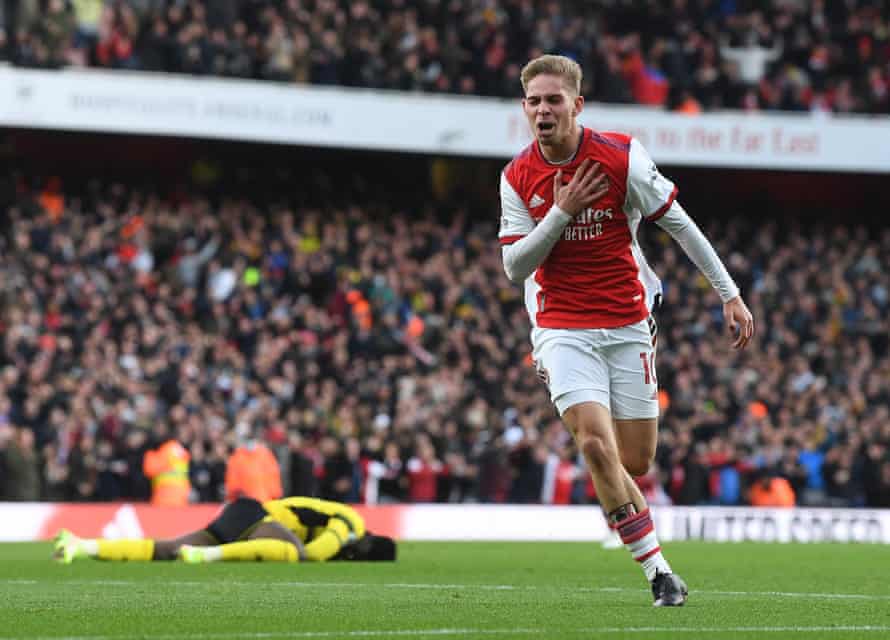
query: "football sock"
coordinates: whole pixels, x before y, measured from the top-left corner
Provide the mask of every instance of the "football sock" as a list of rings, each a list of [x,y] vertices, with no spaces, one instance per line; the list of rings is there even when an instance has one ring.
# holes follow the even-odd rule
[[[341,520],[331,518],[329,522],[327,528],[310,543],[306,545],[305,550],[307,560],[314,561],[326,561],[338,553],[343,546],[349,539],[349,529],[346,523]]]
[[[283,540],[271,539],[257,539],[225,544],[205,549],[204,556],[205,560],[210,561],[220,560],[227,561],[262,561],[299,562],[299,557],[297,549],[292,543]]]
[[[83,554],[103,560],[116,561],[152,561],[154,550],[154,541],[141,539],[127,540],[100,540],[83,540],[80,546]]]
[[[635,560],[640,563],[646,577],[650,581],[654,579],[656,572],[663,573],[672,573],[671,567],[663,556],[654,528],[649,509],[629,516],[617,522],[612,522],[611,526],[618,532],[622,541]]]

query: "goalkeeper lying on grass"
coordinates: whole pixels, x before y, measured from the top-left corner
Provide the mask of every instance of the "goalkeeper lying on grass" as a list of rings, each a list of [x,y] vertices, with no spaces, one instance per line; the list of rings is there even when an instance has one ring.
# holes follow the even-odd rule
[[[221,561],[281,561],[290,562],[344,560],[373,561],[395,561],[396,545],[392,539],[367,532],[362,517],[353,509],[345,504],[304,497],[290,497],[263,503],[247,498],[240,498],[225,506],[216,519],[205,528],[170,540],[137,539],[131,540],[82,539],[65,530],[60,531],[55,540],[53,557],[66,564],[81,558],[123,561],[173,560],[178,558],[189,563]]]

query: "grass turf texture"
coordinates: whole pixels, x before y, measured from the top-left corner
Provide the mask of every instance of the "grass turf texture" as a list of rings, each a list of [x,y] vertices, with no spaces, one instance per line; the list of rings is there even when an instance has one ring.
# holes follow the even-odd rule
[[[890,549],[871,545],[791,545],[674,543],[666,546],[666,555],[690,586],[690,600],[684,608],[655,609],[642,574],[623,550],[607,551],[594,544],[458,543],[402,543],[398,564],[342,563],[296,565],[251,563],[190,566],[179,563],[115,563],[80,561],[66,567],[49,561],[49,543],[0,544],[0,640],[32,638],[199,640],[313,638],[493,639],[668,638],[833,639],[890,638],[890,591],[887,586]]]

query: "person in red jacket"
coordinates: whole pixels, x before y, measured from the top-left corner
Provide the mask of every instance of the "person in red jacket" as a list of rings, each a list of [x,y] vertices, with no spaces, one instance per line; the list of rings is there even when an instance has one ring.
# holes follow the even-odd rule
[[[158,506],[184,506],[188,504],[191,490],[191,484],[188,476],[190,457],[189,453],[176,439],[168,439],[156,449],[147,451],[143,460],[143,472],[150,481],[152,489],[151,504]]]
[[[448,468],[437,458],[435,450],[432,444],[426,436],[420,436],[417,440],[417,454],[409,460],[406,466],[409,483],[409,494],[411,501],[416,503],[429,502],[435,502],[437,498],[439,477],[449,474]]]

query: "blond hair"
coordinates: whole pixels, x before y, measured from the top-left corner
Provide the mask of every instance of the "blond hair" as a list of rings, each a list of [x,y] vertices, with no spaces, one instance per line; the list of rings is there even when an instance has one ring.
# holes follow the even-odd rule
[[[547,54],[536,58],[527,63],[521,71],[520,78],[524,92],[527,92],[529,82],[538,75],[553,75],[561,77],[567,88],[575,92],[575,95],[580,95],[581,91],[582,71],[580,65],[570,58],[564,56]]]

